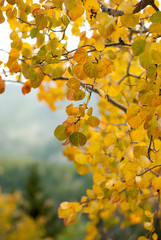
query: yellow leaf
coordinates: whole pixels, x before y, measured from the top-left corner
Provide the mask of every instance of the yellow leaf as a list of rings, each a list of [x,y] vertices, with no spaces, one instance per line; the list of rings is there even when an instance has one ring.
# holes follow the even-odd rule
[[[68,11],[70,12],[68,13],[71,20],[72,21],[74,21],[78,18],[82,16],[84,12],[84,7],[83,9],[82,5],[79,4],[77,5],[72,9]]]
[[[152,186],[154,191],[159,191],[157,190],[161,191],[161,176],[157,177],[155,177],[152,181]]]
[[[88,166],[86,165],[79,165],[77,168],[77,172],[81,175],[86,175],[89,171],[90,170]]]
[[[117,138],[115,134],[113,133],[109,133],[108,135],[107,133],[104,139],[104,142],[106,146],[109,146],[113,144],[117,141]]]
[[[139,15],[135,14],[129,14],[121,16],[121,23],[126,27],[135,27],[139,22]]]
[[[121,91],[120,86],[116,85],[111,85],[108,90],[108,95],[112,97],[113,97],[117,96],[120,92]]]

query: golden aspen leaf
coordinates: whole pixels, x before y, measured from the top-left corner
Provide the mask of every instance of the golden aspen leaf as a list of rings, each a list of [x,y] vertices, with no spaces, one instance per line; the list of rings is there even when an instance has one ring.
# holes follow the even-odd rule
[[[9,54],[11,58],[12,57],[14,59],[18,59],[20,54],[19,55],[19,51],[17,49],[13,48],[12,48]]]
[[[0,94],[2,94],[5,90],[5,83],[3,79],[2,79],[0,75]]]
[[[31,90],[31,85],[30,81],[26,81],[23,85],[22,90],[21,88],[23,95],[24,93],[24,95],[29,93]]]
[[[99,6],[99,2],[98,4],[97,0],[85,0],[84,3],[84,7],[87,11],[91,11],[92,8],[93,12],[98,12],[100,8]]]
[[[82,80],[86,79],[88,77],[85,72],[84,69],[84,65],[80,63],[76,65],[75,64],[74,71],[74,72],[77,77]]]
[[[108,135],[107,133],[104,139],[104,142],[106,146],[109,146],[113,144],[117,141],[117,138],[115,134],[113,133],[109,133]]]
[[[116,85],[111,85],[108,90],[108,95],[112,97],[113,97],[117,96],[120,92],[121,91],[120,86]]]
[[[158,65],[157,68],[157,74],[161,79],[161,65]]]
[[[75,21],[75,20],[83,15],[84,11],[84,9],[82,5],[78,4],[79,5],[76,5],[73,9],[69,10],[68,14],[70,18],[71,21]]]
[[[20,72],[21,68],[17,60],[14,60],[9,66],[10,71],[16,73]]]
[[[66,139],[67,138],[66,131],[66,126],[62,125],[58,125],[54,132],[55,137],[59,140],[61,141]]]
[[[40,14],[36,16],[36,27],[40,30],[42,30],[47,27],[47,17],[42,14]]]
[[[83,64],[87,62],[88,56],[87,51],[83,48],[78,48],[80,49],[76,49],[78,50],[74,53],[73,60],[77,62],[78,63],[79,63]]]
[[[157,71],[157,66],[156,68],[155,64],[150,64],[147,68],[147,77],[151,79],[155,79]]]
[[[111,50],[108,50],[107,53],[110,60],[113,60],[117,58],[117,56],[115,52]]]
[[[75,78],[72,78],[68,80],[67,83],[68,88],[79,89],[80,87],[80,81],[79,80]]]
[[[90,170],[88,166],[86,165],[79,165],[76,169],[79,174],[82,175],[86,175]]]
[[[85,97],[85,92],[80,89],[75,89],[69,88],[67,92],[67,99],[70,100],[78,101],[81,100]]]
[[[141,141],[145,138],[146,134],[146,132],[143,128],[139,129],[141,128],[131,131],[131,135],[132,139],[134,142],[137,141]]]
[[[147,240],[149,239],[143,236],[141,236],[137,239],[140,240]]]
[[[94,63],[90,62],[86,62],[88,63],[85,63],[83,67],[84,71],[89,78],[96,78],[99,70],[98,69],[98,65]]]
[[[97,77],[101,78],[107,76],[111,71],[110,65],[111,61],[107,58],[101,58],[103,59],[99,60],[98,65],[98,73]]]
[[[135,14],[127,15],[129,14],[121,16],[121,24],[122,22],[123,26],[128,27],[135,27],[139,22],[139,15]]]
[[[67,15],[63,15],[61,18],[62,23],[67,27],[70,21],[68,16]]]
[[[146,42],[145,39],[138,39],[134,41],[132,45],[132,49],[134,56],[138,56],[142,53],[144,52]]]
[[[90,107],[87,112],[87,115],[90,116],[92,115],[93,109],[94,108]]]
[[[96,15],[96,19],[99,23],[104,24],[108,19],[109,21],[109,16],[104,12],[100,12]]]
[[[150,64],[151,64],[152,60],[151,52],[146,52],[142,53],[139,57],[139,59],[141,66],[145,69],[147,69]]]
[[[112,2],[118,5],[119,5],[124,1],[122,0],[111,0]]]
[[[158,240],[158,235],[155,233],[153,233],[152,238],[154,240]]]
[[[89,125],[89,126],[93,127],[97,127],[100,123],[100,121],[97,117],[93,116],[90,116],[87,121]]]
[[[85,164],[87,160],[85,156],[86,155],[80,154],[76,154],[74,160],[79,164]]]
[[[69,137],[70,143],[75,146],[82,146],[86,144],[87,139],[85,135],[83,133],[79,132],[76,132],[72,133]]]
[[[77,213],[73,212],[69,214],[67,218],[64,219],[64,224],[67,226],[74,222],[76,219],[76,214]]]
[[[1,10],[0,8],[0,24],[2,24],[5,20],[5,19]]]
[[[155,65],[156,64],[161,64],[161,52],[160,52],[156,50],[152,50],[151,55],[152,55],[152,59]]]
[[[161,118],[159,118],[158,121],[158,127],[161,132]]]
[[[149,28],[149,32],[152,33],[159,33],[157,34],[161,33],[161,24],[157,22],[156,23],[152,23]]]
[[[105,47],[104,40],[100,39],[97,41],[96,40],[95,47],[97,51],[103,51]]]
[[[135,146],[133,150],[134,157],[139,158],[141,156],[146,156],[147,155],[147,151],[146,146]]]
[[[131,118],[127,118],[129,119],[127,120],[129,125],[133,128],[137,128],[141,126],[143,122],[142,118],[141,118],[140,114],[137,114],[137,115]]]
[[[129,15],[133,13],[134,8],[132,2],[123,2],[120,6],[120,11],[121,9],[124,13],[125,14],[129,14]]]
[[[64,0],[64,2],[66,9],[70,10],[74,8],[76,4],[76,0]]]
[[[31,45],[27,43],[23,43],[22,52],[22,56],[24,56],[26,58],[30,58],[32,54],[32,52]]]
[[[116,203],[120,201],[121,198],[119,193],[115,191],[114,191],[111,196],[110,202],[112,203]]]

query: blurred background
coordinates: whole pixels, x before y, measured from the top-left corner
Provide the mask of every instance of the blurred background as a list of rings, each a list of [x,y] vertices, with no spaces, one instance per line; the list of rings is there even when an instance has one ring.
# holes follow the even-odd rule
[[[4,236],[4,240],[12,239],[12,235],[17,239],[34,239],[33,235],[37,234],[35,239],[55,239],[59,240],[68,239],[84,239],[85,233],[85,226],[87,220],[85,216],[80,216],[77,221],[73,225],[65,227],[62,221],[58,219],[57,213],[57,209],[60,203],[64,201],[80,201],[81,196],[85,194],[87,188],[91,188],[92,184],[92,178],[90,174],[86,176],[79,176],[73,166],[63,155],[63,148],[58,140],[54,136],[54,129],[67,118],[64,110],[68,103],[57,103],[58,109],[56,112],[52,112],[46,104],[37,100],[37,93],[35,89],[29,94],[24,96],[21,92],[21,85],[16,83],[7,83],[5,93],[0,96],[0,180],[1,194],[0,198],[5,198],[4,203],[0,202],[0,207],[1,215],[0,224],[3,223],[5,230],[7,222],[10,226],[2,234],[0,229],[0,236]],[[25,229],[20,227],[19,224],[26,224],[24,217],[30,218],[30,225],[36,229],[25,238],[21,238],[25,233]],[[5,204],[11,201],[15,208],[9,210],[10,203],[7,205],[5,210]],[[20,230],[22,235],[18,236]]]

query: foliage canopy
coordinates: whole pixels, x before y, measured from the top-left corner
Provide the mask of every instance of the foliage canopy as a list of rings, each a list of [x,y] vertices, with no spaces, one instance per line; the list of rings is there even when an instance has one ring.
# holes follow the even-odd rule
[[[10,35],[11,47],[7,63],[1,62],[0,93],[5,92],[5,82],[10,81],[6,79],[8,67],[11,76],[22,85],[22,93],[27,94],[34,88],[39,88],[38,98],[45,101],[52,110],[56,110],[55,101],[65,99],[73,102],[66,107],[67,119],[56,128],[54,132],[57,139],[65,146],[64,153],[74,164],[79,174],[87,174],[90,170],[93,175],[93,188],[87,190],[87,194],[78,202],[64,202],[60,205],[58,213],[60,218],[64,218],[64,223],[68,225],[75,221],[77,213],[87,213],[92,223],[88,227],[86,240],[103,238],[108,232],[108,227],[119,222],[117,212],[125,217],[121,220],[120,227],[140,223],[148,231],[146,237],[141,236],[138,240],[149,239],[158,239],[155,232],[156,222],[160,215],[161,165],[161,46],[160,38],[161,34],[161,14],[158,1],[150,0],[132,1],[114,0],[108,1],[86,0],[40,0],[39,4],[31,0],[0,0],[0,23],[4,22],[6,17],[12,31]],[[100,116],[94,116],[92,110],[96,107],[91,107],[91,97],[94,93],[99,95],[98,105],[100,112]],[[69,31],[80,40],[77,48],[70,50],[68,44],[72,41],[69,35]]]

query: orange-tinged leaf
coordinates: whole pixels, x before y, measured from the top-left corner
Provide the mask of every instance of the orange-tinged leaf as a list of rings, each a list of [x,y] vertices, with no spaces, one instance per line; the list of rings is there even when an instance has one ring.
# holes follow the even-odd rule
[[[88,77],[84,71],[83,65],[84,67],[84,65],[80,63],[78,64],[74,67],[74,72],[77,77],[82,80],[86,79]]]
[[[88,56],[87,51],[83,48],[78,48],[80,49],[76,49],[78,50],[74,53],[73,60],[77,62],[78,63],[82,63],[82,64],[87,62]]]
[[[73,212],[71,213],[70,213],[68,217],[64,219],[64,224],[68,226],[69,225],[75,221],[76,219],[76,214],[77,213]]]
[[[93,109],[94,108],[90,107],[87,112],[87,115],[90,116],[92,115]]]
[[[47,27],[47,17],[42,14],[40,14],[36,16],[36,27],[40,30],[42,30]]]
[[[78,101],[81,100],[85,97],[85,92],[80,89],[75,89],[69,88],[67,92],[67,99],[70,100]]]
[[[22,92],[24,95],[30,92],[31,90],[31,85],[30,81],[26,81],[23,86],[22,88]]]
[[[5,90],[5,83],[3,79],[2,79],[0,75],[0,94],[2,94]]]
[[[11,58],[12,57],[14,59],[18,59],[20,54],[18,50],[14,48],[12,48],[9,54]]]
[[[66,126],[62,125],[58,125],[54,132],[54,134],[57,139],[61,141],[66,139],[67,137],[66,133],[65,132],[66,130]]]
[[[94,116],[90,116],[87,121],[88,121],[88,124],[92,127],[96,127],[100,124],[100,120],[96,117]]]
[[[110,63],[111,62],[108,58],[104,58],[100,60],[99,59],[98,66],[98,77],[101,78],[106,76],[111,72]]]
[[[108,90],[108,95],[112,97],[113,97],[117,96],[120,92],[121,91],[120,86],[116,85],[111,85]]]
[[[69,137],[70,143],[75,146],[82,146],[86,144],[87,139],[85,135],[83,133],[79,132],[76,132],[72,133]]]
[[[1,10],[0,8],[0,24],[2,24],[5,20],[5,19]]]
[[[86,73],[89,78],[96,78],[99,70],[98,69],[98,65],[91,62],[86,62],[88,63],[85,63],[83,68],[85,73]]]

